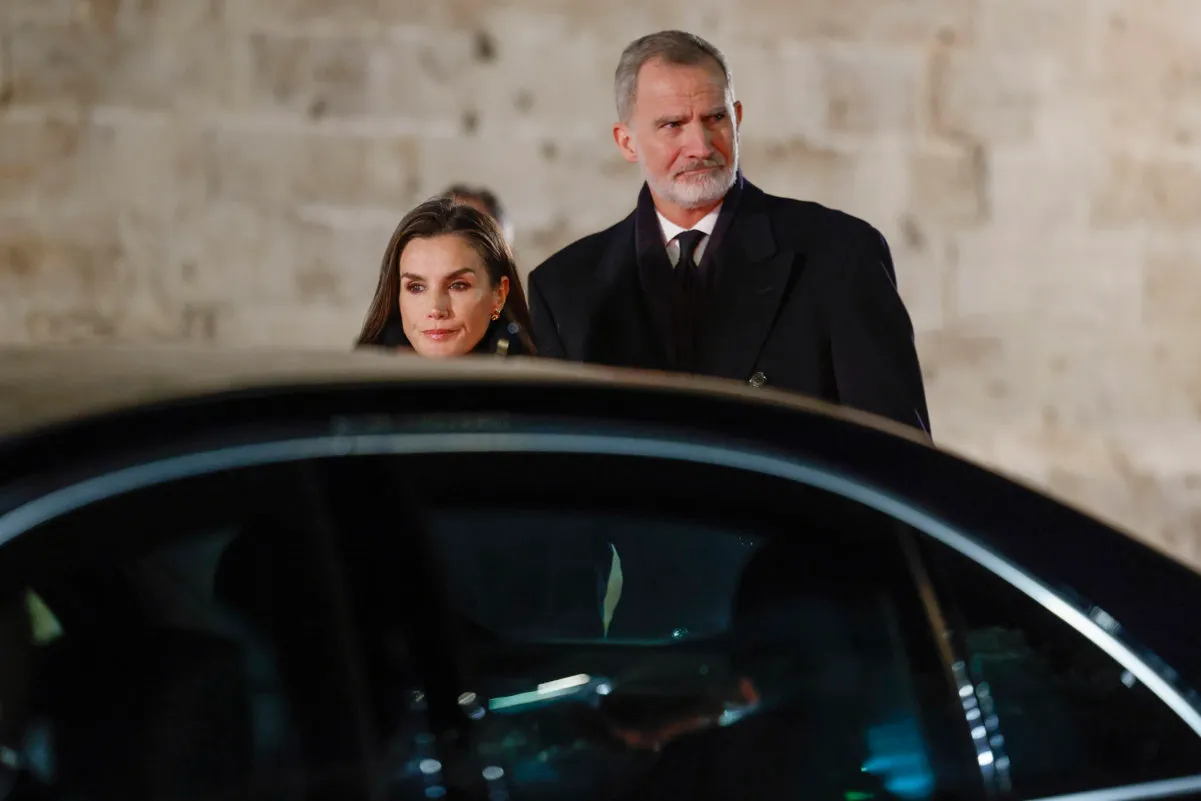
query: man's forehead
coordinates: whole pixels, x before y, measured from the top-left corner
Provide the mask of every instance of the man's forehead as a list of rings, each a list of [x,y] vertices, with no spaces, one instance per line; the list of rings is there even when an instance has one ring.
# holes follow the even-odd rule
[[[715,65],[678,65],[652,61],[643,66],[639,74],[636,96],[636,101],[665,102],[683,102],[703,99],[719,104],[725,100],[726,89],[724,76]]]

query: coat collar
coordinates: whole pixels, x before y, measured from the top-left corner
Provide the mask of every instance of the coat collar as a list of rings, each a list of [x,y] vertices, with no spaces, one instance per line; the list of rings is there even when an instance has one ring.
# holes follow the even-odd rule
[[[696,372],[746,381],[750,375],[790,282],[796,254],[779,248],[772,221],[769,197],[739,174],[726,198],[701,265],[713,290],[697,350]],[[642,276],[649,273],[652,282],[670,274],[671,269],[649,189],[644,183],[635,210],[614,228],[597,268],[597,286],[584,351],[587,361],[655,369],[672,369],[672,356],[665,343],[671,341],[669,316]]]

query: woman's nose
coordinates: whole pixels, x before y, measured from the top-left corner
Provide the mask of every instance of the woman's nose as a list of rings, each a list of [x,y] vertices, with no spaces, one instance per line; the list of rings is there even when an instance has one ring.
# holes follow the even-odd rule
[[[445,295],[439,294],[432,299],[432,303],[427,316],[435,319],[439,319],[448,316],[450,307],[449,300]]]

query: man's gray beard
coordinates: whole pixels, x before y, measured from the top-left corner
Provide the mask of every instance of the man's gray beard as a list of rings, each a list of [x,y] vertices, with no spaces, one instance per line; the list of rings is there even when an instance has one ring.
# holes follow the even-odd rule
[[[644,178],[656,195],[673,204],[685,209],[701,208],[720,202],[733,185],[738,167],[738,151],[735,143],[734,157],[731,164],[726,165],[719,173],[697,180],[678,181],[670,178],[662,183],[650,177],[640,161],[639,165]]]

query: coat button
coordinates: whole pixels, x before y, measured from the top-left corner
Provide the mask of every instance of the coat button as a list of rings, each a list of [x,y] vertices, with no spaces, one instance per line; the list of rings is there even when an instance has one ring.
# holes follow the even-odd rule
[[[759,388],[763,387],[767,382],[767,377],[765,373],[761,371],[757,371],[749,378],[748,382],[752,387]]]

